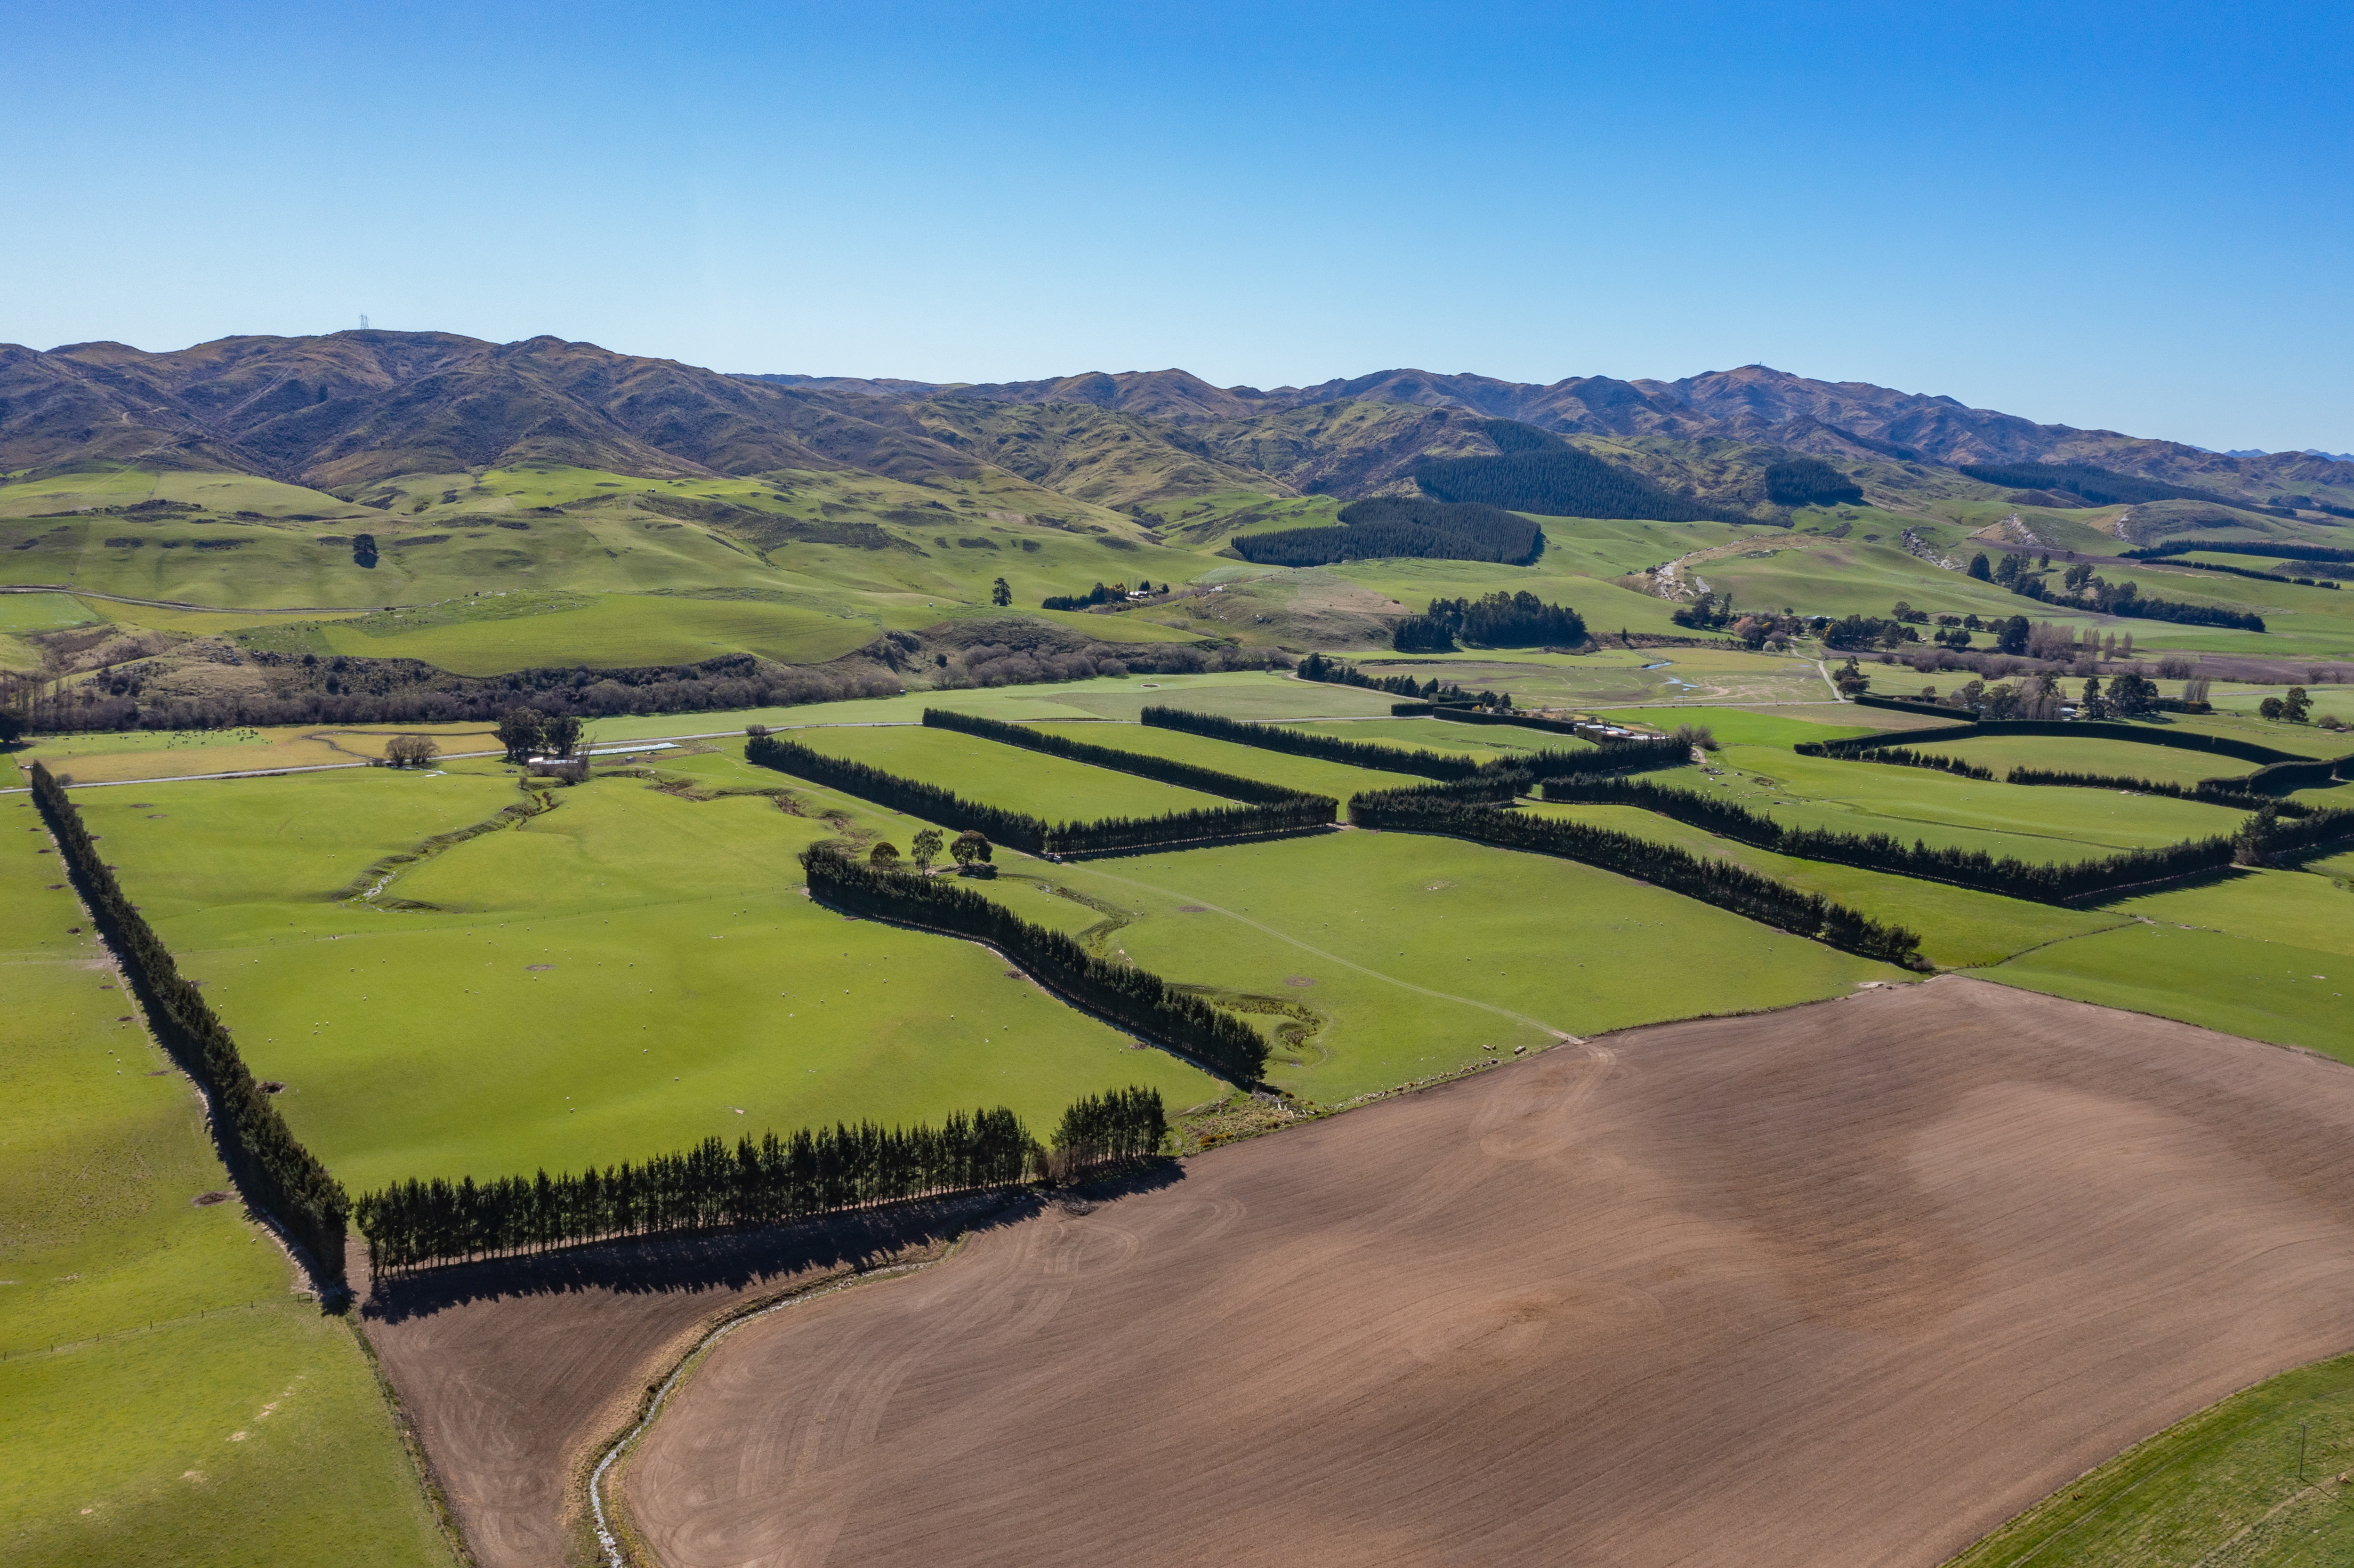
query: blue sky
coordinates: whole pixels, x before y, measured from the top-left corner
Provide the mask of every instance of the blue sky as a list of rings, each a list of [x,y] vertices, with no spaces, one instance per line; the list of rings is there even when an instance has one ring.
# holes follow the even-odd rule
[[[0,81],[10,237],[0,247],[0,339],[43,346],[101,337],[162,349],[239,333],[306,334],[373,323],[509,339],[546,333],[721,368],[979,380],[1181,366],[1220,384],[1293,385],[1403,365],[1543,382],[1571,375],[1670,377],[1748,363],[1935,393],[2046,419],[2229,447],[2354,449],[2354,145],[2343,94],[2354,63],[2349,6],[1059,5],[69,5],[16,0]]]

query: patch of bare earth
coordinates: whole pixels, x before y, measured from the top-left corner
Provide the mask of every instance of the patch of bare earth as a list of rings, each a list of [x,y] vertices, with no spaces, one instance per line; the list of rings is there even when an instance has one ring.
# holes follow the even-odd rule
[[[671,1568],[748,1564],[1331,1563],[1935,1564],[2085,1468],[2243,1384],[2354,1344],[2354,1072],[2307,1054],[1954,977],[1770,1015],[1643,1029],[1194,1159],[1176,1181],[1077,1213],[1056,1206],[981,1234],[941,1266],[749,1324],[703,1361],[620,1470],[634,1526]]]
[[[642,1396],[718,1321],[758,1304],[859,1270],[936,1255],[959,1234],[1007,1204],[1002,1194],[898,1207],[768,1232],[597,1246],[367,1281],[361,1250],[353,1248],[350,1272],[363,1297],[362,1323],[481,1568],[541,1568],[591,1561],[583,1478],[598,1450],[633,1422]]]

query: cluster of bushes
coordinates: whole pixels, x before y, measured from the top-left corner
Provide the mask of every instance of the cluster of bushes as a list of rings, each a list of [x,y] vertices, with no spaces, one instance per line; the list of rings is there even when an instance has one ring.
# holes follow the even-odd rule
[[[1415,774],[1443,780],[1465,780],[1488,773],[1523,773],[1541,778],[1578,772],[1628,770],[1650,766],[1674,766],[1689,759],[1688,750],[1672,742],[1630,743],[1596,751],[1543,751],[1495,761],[1368,742],[1358,742],[1270,725],[1247,722],[1160,705],[1144,707],[1140,719],[1146,725],[1174,729],[1272,750],[1376,770]]]
[[[850,912],[981,940],[1056,992],[1140,1036],[1179,1052],[1242,1085],[1256,1083],[1263,1071],[1268,1047],[1251,1025],[1138,967],[1100,960],[1070,938],[1024,920],[1002,906],[950,881],[887,870],[855,862],[832,842],[821,842],[801,853],[811,894],[818,900]]]
[[[1674,522],[1713,520],[1737,524],[1756,522],[1747,513],[1670,493],[1640,474],[1603,461],[1549,436],[1543,445],[1491,457],[1424,458],[1414,468],[1416,481],[1424,493],[1447,502],[1486,505],[1551,516],[1644,519]]]
[[[1587,639],[1586,625],[1574,609],[1546,603],[1529,591],[1499,591],[1479,599],[1432,599],[1426,614],[1406,619],[1393,632],[1393,644],[1398,652],[1452,652],[1458,642],[1474,647],[1582,646]]]
[[[503,1177],[485,1182],[411,1180],[362,1196],[353,1207],[357,1227],[366,1241],[372,1271],[404,1269],[605,1239],[726,1227],[760,1227],[826,1212],[1022,1181],[1038,1160],[1034,1140],[1013,1110],[1002,1108],[951,1114],[940,1127],[884,1128],[870,1121],[739,1140],[733,1152],[716,1136],[689,1150],[580,1173]]]
[[[1908,965],[1917,962],[1918,936],[1903,927],[1881,924],[1850,908],[1724,862],[1588,824],[1502,810],[1426,788],[1374,792],[1355,797],[1351,818],[1360,827],[1434,833],[1581,862],[1637,879],[1799,936],[1890,963]],[[1557,780],[1544,786],[1547,799],[1586,799]],[[1578,787],[1599,790],[1598,782],[1580,780]]]
[[[1543,549],[1544,536],[1538,524],[1495,505],[1380,496],[1352,503],[1339,510],[1340,526],[1291,529],[1235,537],[1228,543],[1236,555],[1250,562],[1299,567],[1364,558],[1394,557],[1456,559],[1525,566],[1533,564]]]
[[[1545,799],[1632,806],[1704,828],[1720,835],[1788,855],[1955,885],[2030,901],[2062,904],[2226,866],[2233,862],[2233,840],[2221,836],[2064,864],[2046,864],[1956,848],[1935,848],[1918,841],[1909,846],[1892,835],[1785,828],[1771,818],[1729,802],[1643,781],[1578,779],[1550,782],[1543,790]]]
[[[1043,599],[1041,608],[1051,610],[1080,610],[1105,604],[1126,602],[1131,591],[1125,583],[1108,586],[1099,581],[1086,594],[1064,596],[1050,596]],[[1136,591],[1150,594],[1155,593],[1165,594],[1170,590],[1166,584],[1157,591],[1148,580],[1140,583]],[[1002,605],[1010,603],[1010,591],[994,601]]]
[[[38,761],[31,768],[32,790],[40,813],[59,843],[70,874],[122,963],[164,1047],[206,1093],[212,1107],[215,1136],[225,1164],[251,1206],[276,1220],[310,1255],[313,1273],[327,1283],[342,1281],[349,1200],[326,1167],[296,1139],[265,1090],[252,1078],[232,1037],[193,983],[180,977],[171,954],[124,895],[97,851],[68,794]]]
[[[1475,696],[1453,683],[1434,676],[1419,683],[1406,674],[1377,679],[1341,661],[1329,659],[1322,652],[1311,652],[1298,664],[1297,673],[1301,680],[1381,691],[1406,697],[1418,697],[1440,703],[1476,703],[1483,706],[1511,706],[1511,694],[1481,692]]]
[[[1148,848],[1202,840],[1275,835],[1331,825],[1338,804],[1327,797],[1287,793],[1267,803],[1227,808],[1202,808],[1144,818],[1113,817],[1085,822],[1049,823],[1034,817],[968,800],[940,787],[896,775],[854,760],[833,757],[754,727],[748,735],[746,760],[835,788],[917,817],[1040,854],[1078,854]]]
[[[1028,726],[945,710],[927,708],[921,720],[925,726],[973,735],[989,740],[1235,800],[1268,804],[1298,799],[1318,799],[1301,791],[1187,763],[1088,743]]]

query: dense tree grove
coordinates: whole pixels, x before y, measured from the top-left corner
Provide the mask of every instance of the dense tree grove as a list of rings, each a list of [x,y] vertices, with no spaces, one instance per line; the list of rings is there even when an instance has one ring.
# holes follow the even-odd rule
[[[1068,1107],[1052,1139],[1060,1176],[1077,1175],[1110,1165],[1132,1163],[1158,1152],[1169,1134],[1162,1097],[1157,1089],[1133,1086],[1084,1097]]]
[[[314,1272],[326,1281],[341,1281],[349,1202],[345,1191],[324,1166],[294,1137],[271,1100],[249,1073],[232,1037],[193,983],[180,977],[173,956],[122,893],[112,873],[103,863],[64,788],[37,760],[30,770],[34,799],[100,928],[122,960],[129,981],[141,997],[162,1044],[208,1096],[217,1147],[250,1206],[274,1218],[310,1253]]]
[[[748,732],[746,760],[822,783],[945,826],[980,832],[997,842],[1038,853],[1072,854],[1137,849],[1214,839],[1273,835],[1330,826],[1337,816],[1337,803],[1327,797],[1288,794],[1265,804],[1191,810],[1146,818],[1113,817],[1090,821],[1055,823],[966,799],[939,787],[826,754],[777,735]]]
[[[1394,557],[1456,559],[1525,566],[1533,564],[1543,549],[1545,536],[1538,524],[1501,508],[1482,504],[1456,504],[1417,498],[1379,497],[1353,502],[1339,510],[1340,526],[1308,527],[1235,536],[1228,546],[1241,558],[1256,563],[1298,567],[1366,558]]]
[[[1144,724],[1356,767],[1453,780],[1469,779],[1486,772],[1526,772],[1537,777],[1592,771],[1624,771],[1649,766],[1673,766],[1688,760],[1688,751],[1670,742],[1652,745],[1638,742],[1587,751],[1548,750],[1486,763],[1467,757],[1373,743],[1352,741],[1267,724],[1247,722],[1159,705],[1149,705],[1140,714]]]
[[[938,1127],[885,1128],[871,1122],[742,1139],[732,1151],[717,1137],[679,1152],[572,1174],[502,1177],[489,1181],[407,1181],[362,1196],[353,1208],[358,1228],[366,1241],[372,1271],[398,1270],[604,1239],[721,1228],[769,1226],[817,1213],[1021,1181],[1038,1165],[1035,1141],[1013,1111],[1002,1107],[952,1114]]]
[[[1108,603],[1125,601],[1128,591],[1124,584],[1109,588],[1098,580],[1088,592],[1076,595],[1049,596],[1042,600],[1041,608],[1052,610],[1079,610]]]
[[[821,842],[801,854],[812,897],[849,912],[976,938],[994,948],[1045,986],[1139,1035],[1178,1051],[1240,1084],[1255,1084],[1264,1070],[1267,1044],[1248,1023],[1133,965],[1100,960],[1070,937],[1028,922],[996,902],[945,879],[876,870],[850,859],[836,843]]]
[[[1602,867],[1771,926],[1865,956],[1901,965],[1916,962],[1919,937],[1909,930],[1875,922],[1859,912],[1725,862],[1599,827],[1467,801],[1442,789],[1419,788],[1373,792],[1353,798],[1351,817],[1359,827],[1442,834],[1506,848],[1549,854]],[[1563,782],[1557,779],[1544,788],[1551,800]],[[1577,780],[1578,786],[1598,788],[1598,780]]]
[[[1794,453],[1766,467],[1764,482],[1768,499],[1779,505],[1793,507],[1840,503],[1861,504],[1865,497],[1853,480],[1819,458]]]
[[[1479,599],[1433,599],[1423,620],[1444,629],[1452,640],[1478,648],[1581,647],[1587,640],[1586,625],[1575,609],[1545,602],[1528,590],[1508,593],[1500,590]]]
[[[1573,779],[1550,782],[1543,789],[1545,799],[1635,806],[1780,853],[1946,883],[2032,901],[2059,904],[2231,865],[2233,839],[2221,836],[2064,864],[2032,863],[1955,848],[1934,848],[1919,841],[1909,846],[1892,835],[1787,829],[1772,819],[1725,801],[1638,780]],[[2354,839],[2354,810],[2318,813],[2299,828],[2309,828],[2321,817],[2341,818],[2338,836]]]
[[[1298,799],[1320,799],[1288,788],[1182,762],[1093,744],[1033,727],[945,710],[926,708],[921,720],[926,726],[959,731],[1007,745],[1230,799],[1268,804]]]
[[[1739,524],[1757,522],[1745,512],[1672,493],[1636,471],[1616,466],[1562,441],[1543,448],[1490,457],[1424,458],[1415,467],[1415,478],[1425,493],[1443,501],[1487,505],[1541,515],[1686,522],[1710,520]]]

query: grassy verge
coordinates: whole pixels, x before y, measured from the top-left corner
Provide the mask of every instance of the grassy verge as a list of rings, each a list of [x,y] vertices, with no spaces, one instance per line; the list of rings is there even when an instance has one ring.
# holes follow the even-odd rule
[[[2314,1568],[2354,1561],[2354,1355],[2299,1369],[2257,1384],[2158,1435],[2075,1481],[1952,1560],[1953,1568],[2232,1568],[2261,1563],[2274,1568]]]

